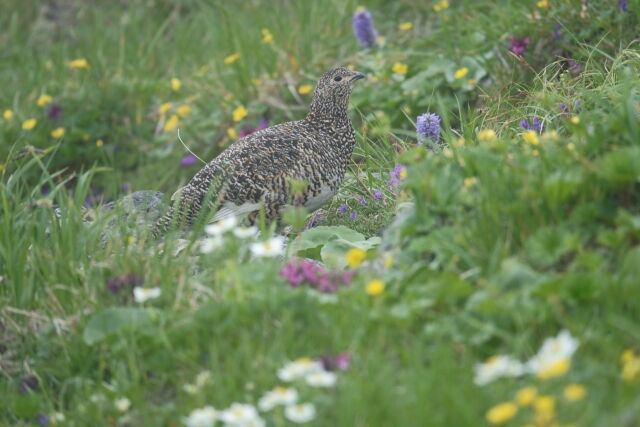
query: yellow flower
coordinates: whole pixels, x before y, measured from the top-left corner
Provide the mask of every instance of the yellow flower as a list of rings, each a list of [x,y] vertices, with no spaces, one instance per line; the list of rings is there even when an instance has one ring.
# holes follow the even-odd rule
[[[448,8],[449,8],[449,2],[446,0],[442,0],[437,4],[433,6],[433,10],[437,12],[439,12]]]
[[[177,108],[176,111],[177,115],[182,118],[186,117],[192,110],[192,108],[190,105],[186,104],[184,104]]]
[[[273,36],[271,32],[266,28],[263,28],[261,31],[263,37],[262,38],[261,43],[268,44],[273,42]]]
[[[313,87],[312,85],[302,85],[298,87],[298,92],[303,95],[306,94],[310,93],[312,91]]]
[[[356,268],[362,264],[366,257],[366,253],[363,249],[357,248],[350,248],[346,255],[346,259],[347,265],[351,268]]]
[[[70,68],[83,68],[88,69],[90,66],[87,60],[85,59],[77,59],[70,61],[67,63]]]
[[[468,74],[469,70],[467,67],[463,67],[456,70],[456,71],[454,75],[455,79],[461,79],[465,77]]]
[[[22,129],[27,130],[31,130],[36,126],[37,122],[38,121],[34,118],[30,118],[32,119],[25,120],[22,125]]]
[[[576,125],[580,123],[580,118],[577,116],[572,116],[574,117],[571,117],[570,121],[572,122],[570,123],[576,124]]]
[[[56,139],[61,138],[65,133],[65,128],[61,127],[59,127],[57,128],[51,132],[51,136]]]
[[[623,369],[621,373],[621,378],[626,381],[632,381],[639,377],[640,377],[640,357],[635,357],[630,360],[624,363]]]
[[[532,150],[531,154],[533,154],[531,155],[535,157],[539,156],[540,153],[539,150],[535,149],[533,150]]]
[[[449,158],[449,159],[453,157],[453,153],[450,149],[446,148],[442,151],[442,155],[443,153],[444,157]]]
[[[406,167],[402,167],[399,172],[399,175],[398,175],[400,179],[406,179],[407,175],[407,171]]]
[[[6,109],[3,113],[3,118],[7,120],[10,120],[14,115],[13,111],[9,109]]]
[[[521,389],[516,393],[515,400],[519,405],[524,407],[532,405],[534,401],[537,396],[537,390],[534,386],[529,386]]]
[[[532,130],[531,130],[524,132],[523,137],[524,141],[530,144],[535,145],[539,145],[539,140],[538,136],[536,132]]]
[[[397,74],[403,75],[407,73],[408,69],[408,67],[407,65],[402,63],[397,62],[393,65],[392,70],[393,72]]]
[[[385,288],[385,284],[380,280],[376,279],[368,283],[365,290],[367,294],[371,296],[375,296],[379,295],[383,293]]]
[[[537,377],[542,380],[546,380],[552,378],[558,377],[564,375],[568,372],[571,363],[570,359],[566,358],[558,361],[554,363],[549,366],[542,369],[537,373]]]
[[[516,415],[518,411],[518,407],[512,402],[505,402],[497,405],[490,409],[486,414],[486,418],[490,423],[495,424],[502,424],[511,419]]]
[[[98,139],[96,142],[96,146],[98,147],[102,147],[104,144],[104,143],[102,139]]]
[[[570,151],[574,151],[575,149],[575,144],[571,143],[567,144],[567,149]]]
[[[478,82],[478,81],[474,79],[471,79],[467,81],[467,84],[470,86],[476,86]]]
[[[163,114],[169,111],[172,107],[172,103],[171,102],[167,102],[160,105],[159,110],[160,113]]]
[[[552,420],[555,415],[555,401],[553,397],[549,395],[544,395],[536,398],[533,404],[534,409],[535,413],[535,420],[538,425],[546,425]]]
[[[172,78],[170,82],[171,88],[173,91],[177,91],[181,88],[181,84],[182,85],[180,80],[174,77],[175,78]]]
[[[227,134],[230,138],[234,140],[238,139],[238,135],[237,131],[233,128],[228,128],[227,130]]]
[[[45,106],[50,103],[52,102],[52,97],[46,94],[42,94],[37,100],[37,102],[36,102],[39,107]]]
[[[587,391],[585,387],[581,385],[577,384],[570,384],[565,387],[564,392],[564,396],[567,401],[573,402],[578,401],[584,398],[587,393]]]
[[[240,54],[237,52],[224,58],[223,62],[228,65],[231,64],[240,58]]]
[[[233,122],[237,122],[241,121],[244,117],[246,117],[248,113],[245,107],[241,105],[236,108],[233,112]]]
[[[621,356],[621,361],[624,362],[628,362],[634,359],[635,358],[635,354],[633,350],[634,349],[628,349],[624,351]]]
[[[164,132],[169,132],[173,130],[178,127],[179,123],[179,117],[175,114],[173,114],[166,122],[163,128]]]
[[[465,142],[464,138],[459,138],[453,143],[454,147],[459,148],[464,146],[465,144]]]
[[[407,31],[411,29],[413,26],[414,25],[410,22],[404,22],[399,25],[399,30],[403,31]]]
[[[386,254],[384,260],[384,266],[386,269],[390,268],[393,264],[394,260],[392,255],[390,254]]]
[[[490,129],[483,129],[485,130],[481,130],[478,134],[478,137],[480,141],[492,141],[496,139],[496,132]]]
[[[550,0],[541,0],[536,3],[538,8],[549,8],[551,7],[551,3]]]
[[[378,45],[382,45],[384,44],[386,40],[385,37],[379,36],[376,38],[376,42]]]
[[[464,179],[464,186],[468,188],[473,186],[476,185],[477,181],[477,178],[475,177],[469,177]]]

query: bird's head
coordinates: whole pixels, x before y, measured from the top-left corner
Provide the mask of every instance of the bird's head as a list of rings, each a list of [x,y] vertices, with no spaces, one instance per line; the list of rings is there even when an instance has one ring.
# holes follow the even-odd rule
[[[320,78],[314,92],[314,97],[311,106],[310,113],[316,112],[325,115],[333,112],[338,113],[347,108],[349,97],[352,91],[353,85],[356,81],[365,77],[362,73],[350,70],[344,67],[338,67],[327,72]]]

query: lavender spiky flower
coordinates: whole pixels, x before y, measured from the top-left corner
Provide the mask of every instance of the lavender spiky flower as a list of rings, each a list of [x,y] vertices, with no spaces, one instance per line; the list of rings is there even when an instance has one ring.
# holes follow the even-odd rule
[[[628,0],[620,0],[619,3],[619,9],[622,11],[627,12],[629,11],[628,6]]]
[[[417,117],[416,124],[416,132],[418,136],[419,143],[424,143],[425,138],[429,139],[435,143],[438,143],[440,139],[440,134],[441,130],[440,126],[441,118],[437,114],[433,113],[425,113]]]
[[[543,129],[543,125],[539,118],[538,117],[534,117],[531,124],[528,119],[523,119],[520,123],[520,125],[523,129],[528,130],[532,130],[538,132],[538,133],[542,133]]]
[[[359,11],[356,11],[353,15],[352,22],[354,33],[360,45],[365,48],[370,48],[376,46],[377,33],[373,23],[372,17],[370,12],[366,10]]]

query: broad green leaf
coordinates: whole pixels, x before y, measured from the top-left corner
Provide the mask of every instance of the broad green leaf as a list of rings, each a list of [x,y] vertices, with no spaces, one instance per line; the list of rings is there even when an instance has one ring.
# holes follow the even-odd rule
[[[342,239],[348,241],[360,241],[365,240],[365,236],[362,234],[344,226],[320,226],[304,231],[301,235],[298,241],[294,243],[300,251],[315,248],[324,245],[333,240],[338,239]]]
[[[117,332],[129,329],[133,329],[144,326],[149,326],[152,322],[152,311],[148,309],[123,307],[111,307],[103,310],[92,316],[84,330],[83,337],[84,341],[89,345],[95,344],[108,336]]]

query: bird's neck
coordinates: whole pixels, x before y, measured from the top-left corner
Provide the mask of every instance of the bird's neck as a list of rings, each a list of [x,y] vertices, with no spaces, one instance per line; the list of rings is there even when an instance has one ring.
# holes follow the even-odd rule
[[[310,107],[310,109],[306,119],[309,122],[314,122],[326,124],[331,124],[337,127],[341,127],[351,125],[347,111],[348,99],[326,99],[314,97]]]

